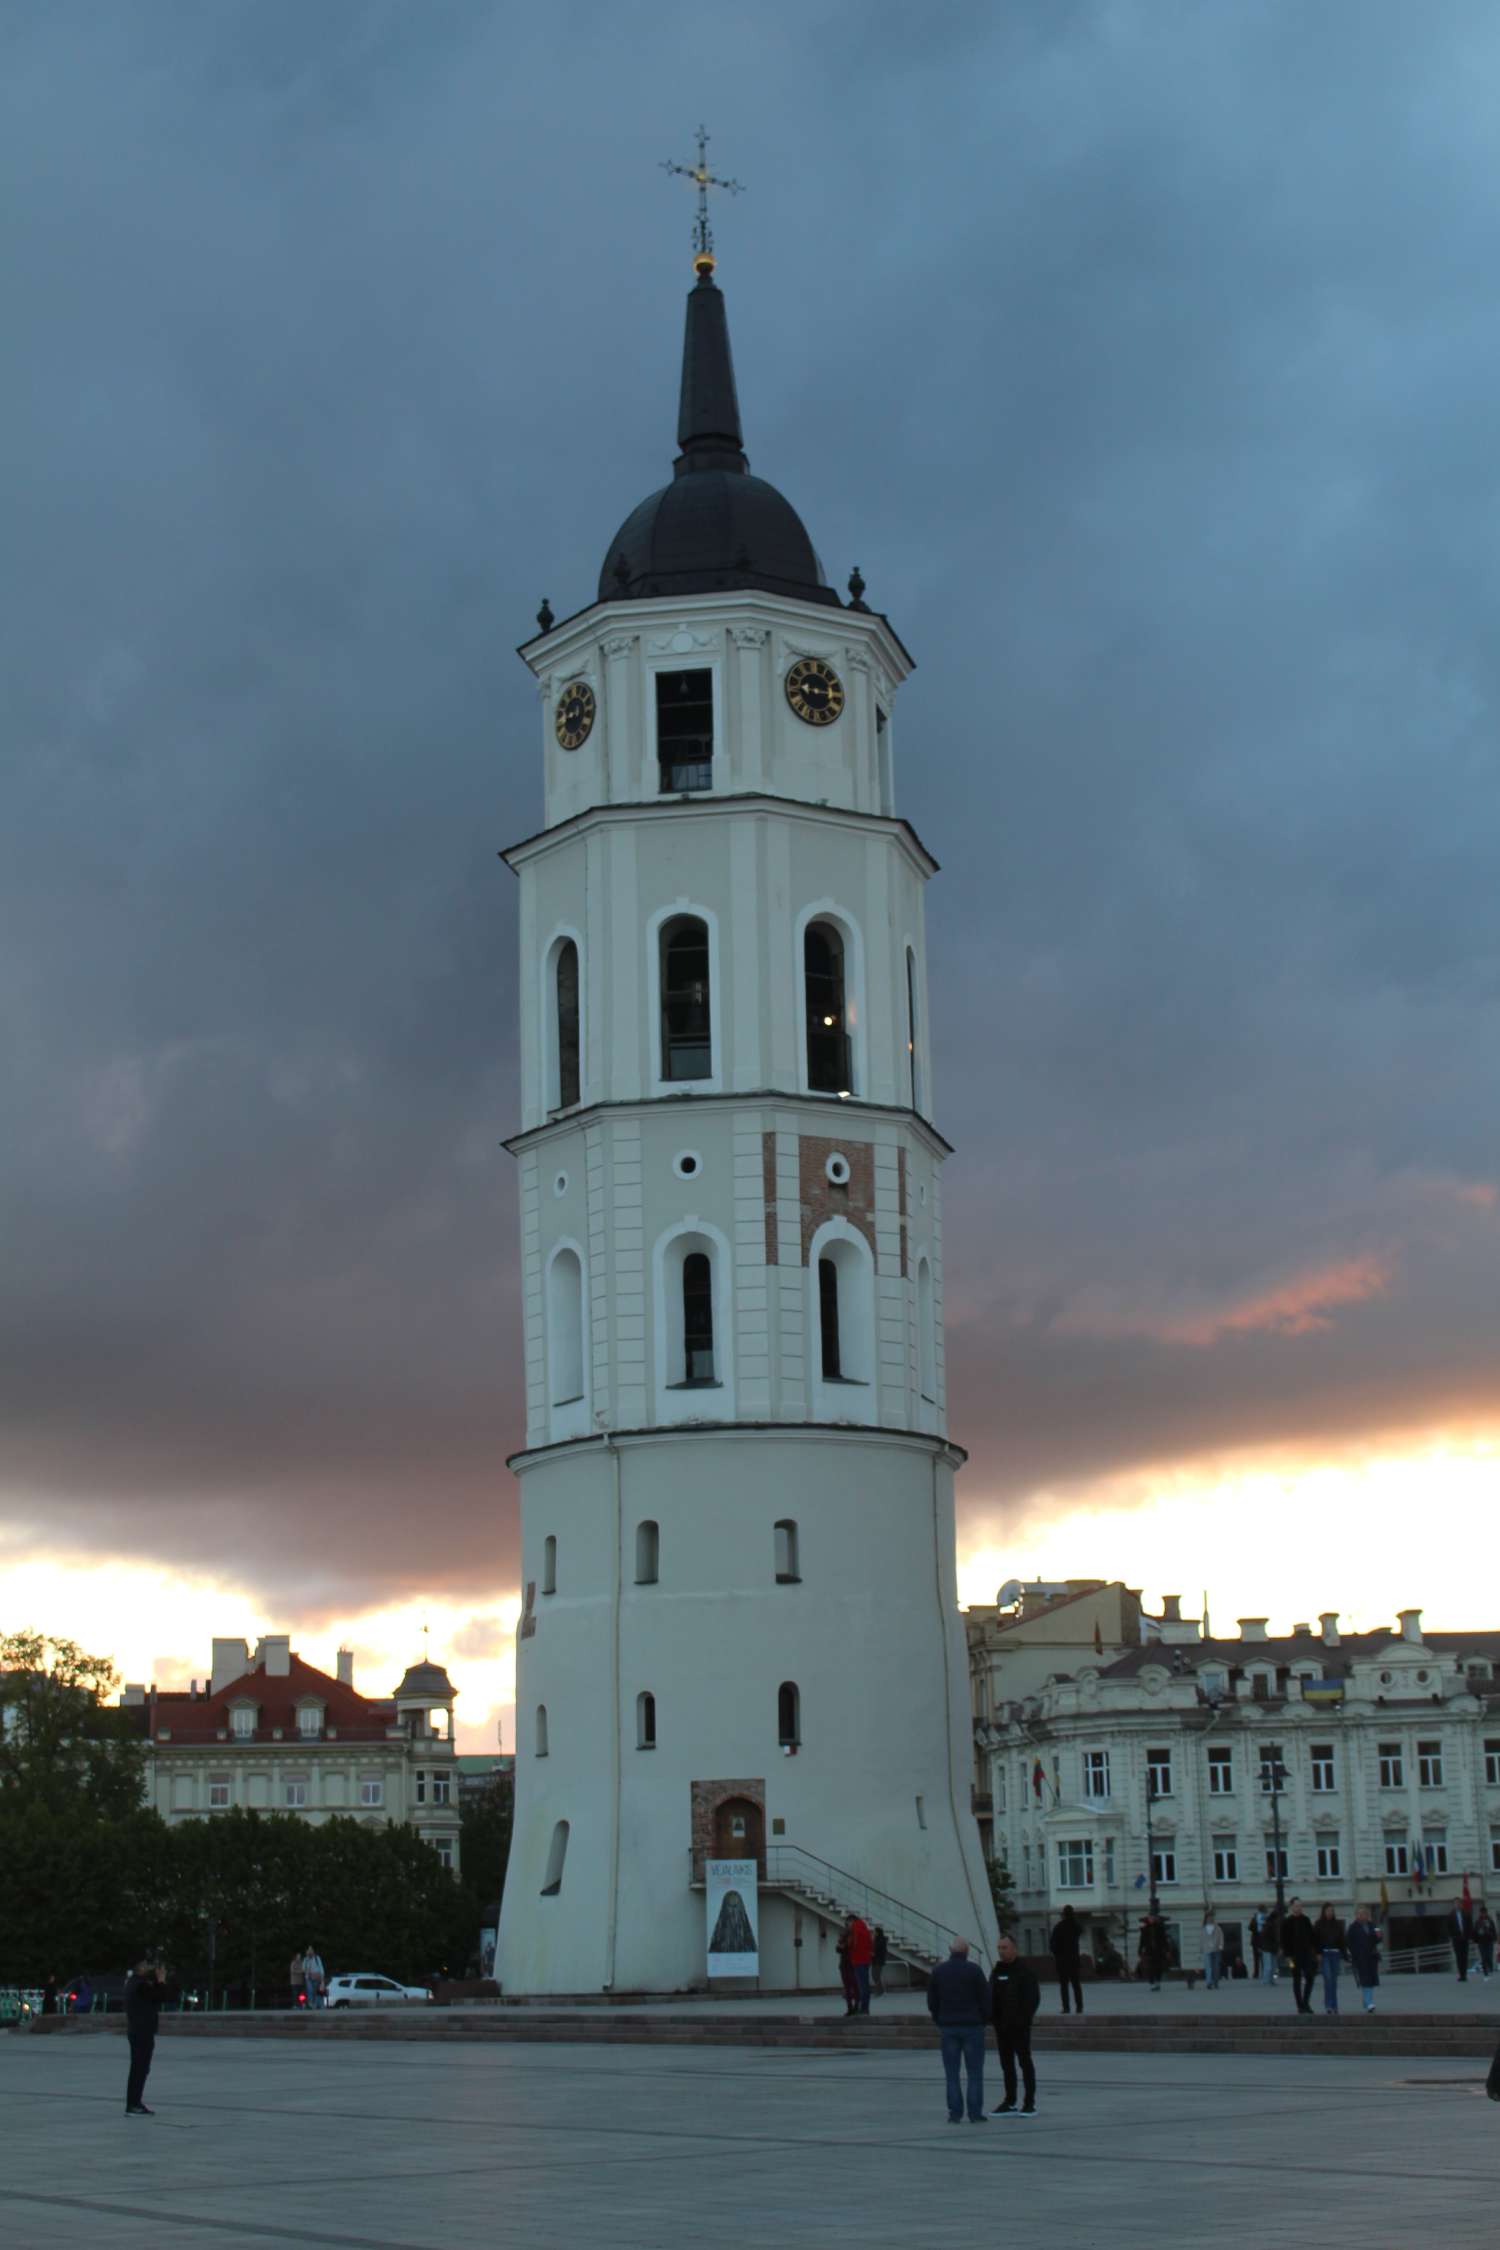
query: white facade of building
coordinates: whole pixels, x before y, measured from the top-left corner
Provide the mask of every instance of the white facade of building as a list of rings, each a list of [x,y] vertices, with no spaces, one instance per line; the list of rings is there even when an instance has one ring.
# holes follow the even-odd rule
[[[789,593],[725,549],[724,586],[651,593],[647,581],[602,600],[525,648],[541,689],[546,828],[506,855],[520,882],[523,1130],[512,1145],[520,1166],[528,1443],[514,1463],[522,1487],[524,1612],[518,1643],[517,1811],[496,1963],[506,1993],[679,1990],[705,1981],[704,1856],[761,1860],[761,1985],[833,1982],[832,1914],[802,1879],[852,1905],[857,1882],[988,1948],[994,1917],[969,1800],[970,1725],[955,1579],[953,1472],[962,1455],[946,1440],[942,1337],[942,1140],[932,1123],[923,891],[934,864],[894,808],[891,713],[910,661],[884,619],[817,590]],[[759,501],[735,448],[691,428],[690,393],[733,407],[732,376],[712,358],[723,303],[705,273],[689,304],[683,459],[729,460],[720,507]],[[809,658],[833,675],[842,710],[810,724],[791,708],[787,675]],[[702,713],[694,764],[670,764],[671,697]]]
[[[1237,1638],[1208,1641],[1171,1599],[1164,1618],[1148,1617],[1125,1588],[1075,1580],[1067,1589],[1017,1589],[1015,1606],[967,1612],[975,1711],[976,1801],[989,1852],[1010,1868],[1024,1946],[1044,1951],[1051,1924],[1066,1902],[1084,1919],[1097,1951],[1107,1943],[1133,1957],[1138,1919],[1153,1886],[1190,1967],[1207,1907],[1248,1957],[1250,1914],[1275,1902],[1278,1821],[1286,1895],[1333,1903],[1345,1919],[1360,1902],[1387,1911],[1392,1944],[1431,1942],[1467,1878],[1473,1903],[1500,1895],[1500,1633],[1423,1632],[1420,1611],[1405,1611],[1389,1631],[1343,1635],[1335,1612],[1273,1639],[1263,1619],[1241,1619]],[[1117,1633],[1094,1630],[1112,1604]]]

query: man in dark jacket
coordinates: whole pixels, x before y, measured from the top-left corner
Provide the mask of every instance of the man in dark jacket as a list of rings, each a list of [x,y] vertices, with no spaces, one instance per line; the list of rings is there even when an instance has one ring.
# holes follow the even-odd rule
[[[967,2076],[967,2111],[970,2122],[986,2121],[983,2105],[983,2071],[986,2018],[989,2012],[989,1988],[983,1972],[969,1959],[967,1940],[954,1937],[948,1959],[930,1972],[926,2002],[939,2031],[947,2088],[949,2123],[961,2123],[964,2115],[964,2091],[960,2079],[960,2061]]]
[[[1019,2061],[1024,2097],[1020,2113],[1027,2117],[1035,2114],[1036,2076],[1031,2050],[1031,2027],[1040,2001],[1040,1988],[1034,1972],[1020,1958],[1013,1938],[1002,1935],[997,1961],[990,1980],[991,2013],[1004,2082],[1004,2098],[994,2114],[1008,2114],[1016,2110],[1017,2066]]]
[[[1297,2012],[1312,2013],[1311,1994],[1319,1964],[1319,1943],[1311,1920],[1304,1911],[1299,1898],[1293,1898],[1281,1926],[1281,1948],[1291,1962],[1293,1989]]]
[[[143,2101],[146,2080],[150,2070],[165,1977],[164,1969],[150,1955],[142,1957],[127,1980],[123,1997],[130,2057],[125,2109],[127,2115],[154,2115]]]
[[[1170,1949],[1165,1922],[1153,1907],[1142,1918],[1138,1947],[1138,1963],[1140,1970],[1147,1978],[1153,1991],[1159,1990],[1170,1961]]]
[[[1080,1972],[1081,1929],[1072,1904],[1063,1906],[1061,1917],[1051,1931],[1050,1948],[1058,1973],[1063,2013],[1070,2012],[1070,1991],[1076,2003],[1077,2012],[1083,2012]]]

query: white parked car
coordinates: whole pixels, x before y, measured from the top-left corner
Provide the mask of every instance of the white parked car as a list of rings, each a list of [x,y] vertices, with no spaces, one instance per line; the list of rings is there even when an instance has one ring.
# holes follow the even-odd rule
[[[326,2005],[335,2008],[353,2006],[395,2006],[413,2002],[426,2002],[431,1996],[426,1988],[407,1986],[381,1975],[358,1973],[329,1978],[326,1988]]]

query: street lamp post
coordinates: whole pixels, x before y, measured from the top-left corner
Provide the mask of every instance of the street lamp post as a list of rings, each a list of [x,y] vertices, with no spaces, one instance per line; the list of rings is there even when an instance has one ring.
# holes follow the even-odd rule
[[[1152,1819],[1152,1808],[1157,1795],[1156,1771],[1148,1763],[1147,1774],[1146,1815],[1148,1862],[1149,1911],[1153,1916],[1160,1912],[1156,1887],[1156,1860]]]
[[[1263,1769],[1263,1785],[1269,1789],[1272,1798],[1273,1842],[1277,1909],[1279,1921],[1284,1923],[1286,1906],[1284,1862],[1279,1815],[1279,1800],[1287,1769],[1278,1757],[1266,1763]]]

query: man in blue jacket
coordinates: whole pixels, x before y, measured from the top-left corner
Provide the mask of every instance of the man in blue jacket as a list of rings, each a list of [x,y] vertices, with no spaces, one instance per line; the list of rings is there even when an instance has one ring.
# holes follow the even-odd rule
[[[960,2078],[961,2061],[967,2078],[967,2112],[970,2122],[985,2122],[983,2087],[984,2054],[989,2006],[989,1987],[983,1972],[969,1958],[968,1942],[960,1937],[953,1938],[948,1959],[930,1973],[927,1990],[928,2009],[938,2027],[947,2088],[949,2123],[961,2123],[964,2115],[964,2091]]]

